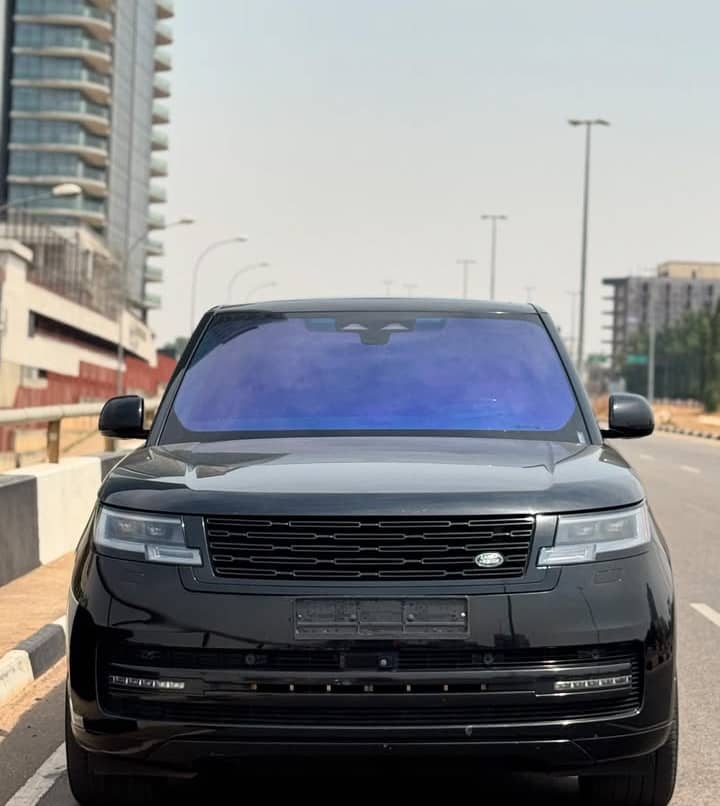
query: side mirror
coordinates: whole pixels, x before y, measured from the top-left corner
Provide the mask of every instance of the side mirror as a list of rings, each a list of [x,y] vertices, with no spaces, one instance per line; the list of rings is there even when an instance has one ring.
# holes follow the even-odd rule
[[[648,436],[654,431],[654,418],[652,409],[645,397],[635,394],[623,393],[610,396],[609,403],[608,428],[600,430],[604,438],[632,438]]]
[[[99,429],[102,435],[109,438],[130,439],[143,439],[147,437],[149,432],[144,427],[144,402],[141,397],[134,395],[129,395],[111,398],[104,405],[99,418]]]

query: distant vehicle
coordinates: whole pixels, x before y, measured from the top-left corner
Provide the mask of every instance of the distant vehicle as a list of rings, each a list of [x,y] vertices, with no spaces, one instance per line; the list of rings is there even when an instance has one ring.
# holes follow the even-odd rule
[[[610,398],[608,429],[600,431],[585,393],[547,313],[533,306],[439,300],[387,299],[290,302],[216,308],[205,316],[184,353],[149,432],[143,427],[143,401],[133,395],[109,400],[99,421],[105,436],[147,439],[108,474],[79,547],[70,596],[67,749],[71,789],[81,805],[151,801],[170,777],[196,773],[208,761],[231,760],[252,773],[257,756],[324,754],[451,756],[454,760],[580,776],[584,805],[665,806],[673,793],[678,742],[673,581],[668,552],[635,472],[603,438],[645,436],[653,431],[652,412],[643,397],[623,394]]]

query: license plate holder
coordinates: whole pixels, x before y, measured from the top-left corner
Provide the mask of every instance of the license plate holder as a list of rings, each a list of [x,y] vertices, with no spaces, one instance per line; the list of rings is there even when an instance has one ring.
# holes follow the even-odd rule
[[[467,597],[360,598],[337,597],[333,598],[298,598],[294,604],[294,630],[296,638],[323,639],[465,638],[469,635],[468,602]]]

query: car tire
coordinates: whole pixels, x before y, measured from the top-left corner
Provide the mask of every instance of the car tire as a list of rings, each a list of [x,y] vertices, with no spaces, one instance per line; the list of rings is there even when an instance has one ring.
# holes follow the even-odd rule
[[[79,745],[72,732],[69,703],[66,696],[65,715],[65,737],[68,780],[73,797],[82,806],[141,806],[142,804],[163,803],[163,780],[133,776],[111,776],[96,774],[92,769],[90,754]]]
[[[629,774],[602,776],[580,776],[581,802],[587,806],[666,806],[670,803],[675,789],[679,741],[679,720],[678,699],[676,691],[673,720],[670,734],[666,742],[653,754],[650,768],[640,774]]]

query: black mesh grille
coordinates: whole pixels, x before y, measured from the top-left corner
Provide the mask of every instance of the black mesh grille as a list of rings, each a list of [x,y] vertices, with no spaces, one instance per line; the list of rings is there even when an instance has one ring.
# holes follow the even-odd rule
[[[407,580],[500,579],[521,577],[525,573],[535,525],[533,517],[497,518],[429,518],[425,519],[373,518],[343,519],[206,517],[205,522],[210,559],[214,573],[221,577],[253,579],[302,580]],[[478,555],[495,551],[502,556],[502,565],[483,567],[474,561]]]
[[[284,703],[243,703],[233,702],[165,701],[105,695],[103,706],[107,712],[125,718],[192,723],[293,726],[368,726],[373,727],[402,726],[522,723],[611,717],[639,709],[641,700],[639,687],[616,696],[592,701],[560,699],[530,703],[483,703],[464,695],[449,696],[444,703],[423,704],[421,695],[407,694],[407,705],[402,704],[402,695],[398,695],[393,704],[373,703],[373,695],[368,695],[365,702],[343,706],[331,693],[326,704],[309,706]]]

